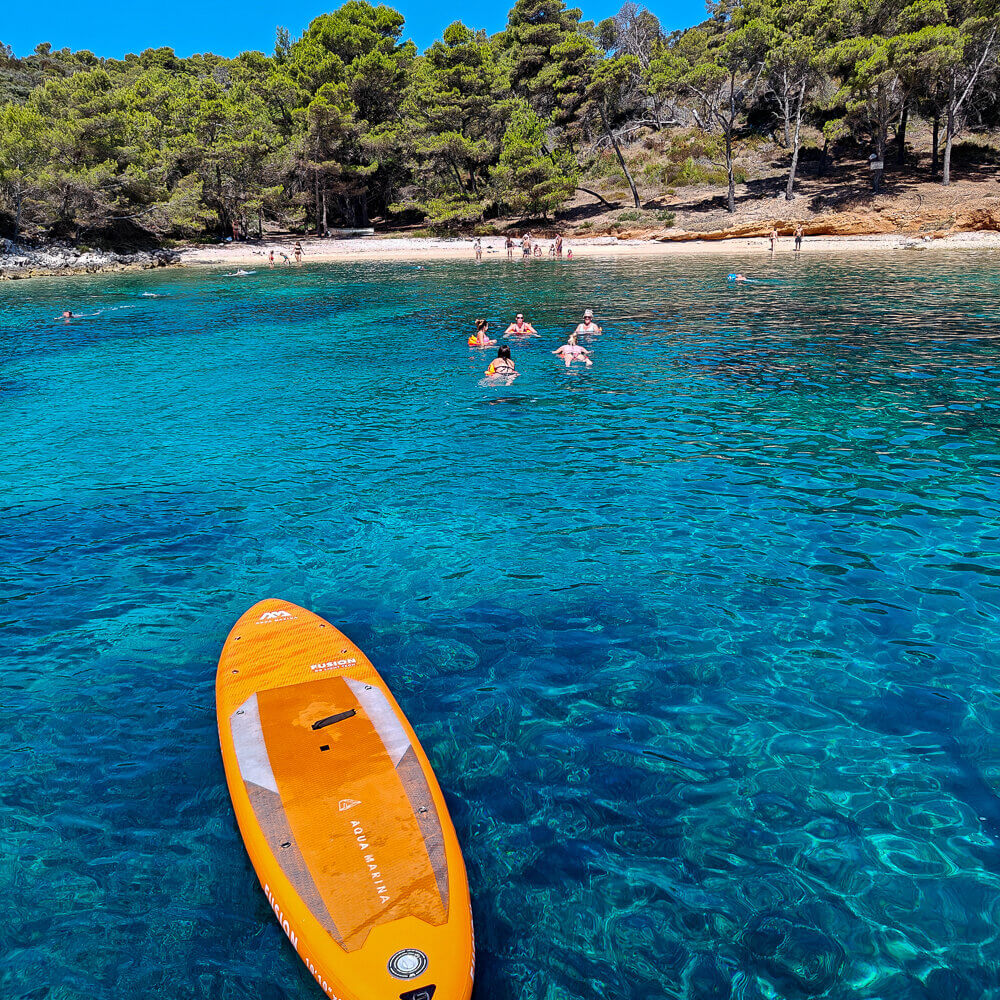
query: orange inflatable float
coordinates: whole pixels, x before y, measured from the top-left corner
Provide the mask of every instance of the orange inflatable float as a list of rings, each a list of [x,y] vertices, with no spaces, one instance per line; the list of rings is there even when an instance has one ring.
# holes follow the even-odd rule
[[[347,1000],[468,1000],[472,990],[475,952],[467,878],[459,844],[438,783],[413,730],[385,684],[363,652],[334,627],[311,612],[273,598],[256,604],[239,619],[222,649],[216,684],[218,728],[227,781],[244,843],[274,913],[296,951],[328,998]]]

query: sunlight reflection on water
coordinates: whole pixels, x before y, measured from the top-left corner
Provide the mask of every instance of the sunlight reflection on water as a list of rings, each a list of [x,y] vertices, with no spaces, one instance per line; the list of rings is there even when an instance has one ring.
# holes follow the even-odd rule
[[[241,848],[217,754],[213,667],[228,627],[251,602],[270,594],[302,603],[340,625],[372,656],[415,725],[446,792],[467,860],[477,925],[478,998],[692,997],[973,998],[1000,992],[1000,823],[996,630],[1000,616],[1000,398],[996,389],[998,256],[973,252],[860,258],[603,260],[315,266],[232,279],[204,270],[0,285],[3,314],[3,629],[3,877],[12,923],[0,973],[4,997],[314,996],[316,990],[273,920]],[[520,308],[544,336],[513,350],[521,374],[512,386],[483,386],[484,355],[464,346],[471,319],[482,313],[500,327]],[[588,305],[604,323],[591,370],[568,370],[551,355]],[[67,308],[101,315],[66,326],[51,319]],[[762,280],[734,288],[724,278],[734,268]]]

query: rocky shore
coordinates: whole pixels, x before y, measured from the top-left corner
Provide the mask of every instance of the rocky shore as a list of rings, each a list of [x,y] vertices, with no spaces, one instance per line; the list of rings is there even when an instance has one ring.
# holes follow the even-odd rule
[[[32,246],[0,238],[0,281],[42,276],[135,270],[168,266],[180,263],[180,257],[172,251],[163,249],[132,251],[124,253],[103,250],[83,249],[66,244],[47,244],[43,246]]]

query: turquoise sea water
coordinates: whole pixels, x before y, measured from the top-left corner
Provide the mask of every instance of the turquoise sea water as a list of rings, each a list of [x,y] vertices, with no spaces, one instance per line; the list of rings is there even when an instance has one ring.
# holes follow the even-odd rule
[[[219,269],[0,284],[0,582],[1,996],[8,998],[309,998],[320,994],[278,928],[241,847],[218,755],[214,713],[214,664],[231,623],[258,598],[284,596],[334,621],[369,653],[414,724],[446,793],[468,865],[478,935],[477,1000],[608,998],[959,1000],[1000,997],[1000,501],[1000,254],[932,252],[851,258],[709,258],[305,266],[231,279]],[[501,327],[521,308],[544,336],[513,351],[522,375],[509,387],[482,383],[488,356],[464,346],[471,319],[483,313]],[[568,371],[550,354],[588,305],[604,323],[592,369]],[[65,308],[98,315],[66,325],[52,320]],[[731,269],[763,280],[731,288]]]

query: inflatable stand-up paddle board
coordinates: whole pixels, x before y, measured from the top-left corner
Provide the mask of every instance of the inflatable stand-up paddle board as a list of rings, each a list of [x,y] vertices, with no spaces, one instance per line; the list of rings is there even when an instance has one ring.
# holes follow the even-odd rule
[[[441,791],[416,735],[380,676],[360,649],[325,620],[288,602],[271,599],[256,604],[239,619],[222,648],[216,683],[218,727],[226,777],[242,837],[265,894],[285,934],[327,997],[341,1000],[468,1000],[472,989],[475,954],[468,882],[460,847]]]

